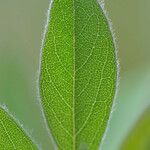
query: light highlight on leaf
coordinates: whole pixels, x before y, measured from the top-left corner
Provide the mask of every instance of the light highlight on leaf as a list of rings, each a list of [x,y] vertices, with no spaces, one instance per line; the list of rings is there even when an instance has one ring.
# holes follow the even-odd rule
[[[49,23],[45,37],[42,54],[42,58],[40,80],[40,91],[42,103],[47,120],[49,126],[56,141],[58,148],[66,150],[85,149],[98,149],[99,145],[104,133],[110,113],[116,85],[116,61],[114,44],[107,20],[100,6],[96,0],[54,0],[51,7]]]
[[[4,109],[0,108],[0,150],[37,150],[37,148],[30,139],[18,125],[9,115]]]

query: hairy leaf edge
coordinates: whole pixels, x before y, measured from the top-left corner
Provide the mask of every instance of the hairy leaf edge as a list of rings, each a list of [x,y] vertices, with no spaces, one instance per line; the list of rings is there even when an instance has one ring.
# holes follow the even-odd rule
[[[112,105],[111,110],[108,121],[106,127],[106,128],[101,141],[99,145],[99,149],[102,150],[103,145],[105,142],[106,137],[110,128],[110,122],[114,112],[116,109],[117,105],[118,101],[117,103],[118,99],[117,98],[119,90],[120,78],[120,64],[119,66],[120,62],[118,56],[118,50],[119,48],[117,42],[118,44],[117,40],[118,41],[116,37],[115,31],[113,27],[113,24],[109,16],[109,14],[105,7],[105,3],[104,0],[97,0],[98,4],[99,2],[99,6],[100,6],[107,21],[108,26],[112,37],[115,51],[115,55],[116,67],[117,70],[115,71],[117,72],[116,79],[116,83],[115,92]]]
[[[106,136],[109,129],[110,121],[112,117],[113,113],[115,110],[117,106],[117,97],[119,90],[120,76],[119,78],[120,72],[120,68],[119,61],[120,63],[118,56],[118,49],[117,40],[111,19],[110,20],[109,15],[106,9],[105,10],[105,5],[104,0],[96,0],[98,3],[103,12],[104,15],[107,21],[108,26],[112,37],[115,50],[115,57],[117,72],[116,78],[116,82],[115,93],[111,110],[109,118],[107,124],[106,128],[101,141],[99,146],[101,150],[105,140]],[[54,0],[50,0],[48,10],[46,14],[46,20],[44,26],[44,31],[42,35],[41,45],[40,49],[39,64],[37,82],[37,96],[42,113],[46,127],[47,130],[51,140],[52,140],[53,145],[55,149],[57,149],[57,145],[56,142],[53,137],[50,128],[49,129],[48,124],[45,115],[42,105],[42,102],[40,96],[40,82],[39,80],[41,72],[42,53],[42,52],[44,44],[45,38],[47,31],[49,23],[51,7],[53,3]]]
[[[54,0],[49,0],[49,4],[48,9],[46,13],[46,19],[44,20],[43,27],[44,25],[43,30],[41,37],[42,37],[40,48],[39,63],[38,69],[37,72],[38,72],[37,75],[37,82],[36,80],[37,86],[36,85],[37,91],[37,96],[38,104],[40,108],[42,115],[42,116],[44,120],[45,127],[48,133],[50,139],[53,145],[52,146],[54,150],[57,150],[57,145],[55,140],[54,139],[50,129],[48,126],[48,124],[44,111],[42,104],[40,93],[40,78],[41,70],[42,56],[42,52],[44,44],[45,38],[47,31],[49,23],[51,8],[52,5]]]
[[[17,119],[17,117],[9,111],[8,107],[4,104],[0,104],[0,109],[4,110],[10,117],[21,130],[30,140],[37,148],[38,150],[42,150],[41,146],[38,144],[32,135],[31,131],[29,129],[25,128],[23,124],[21,123],[19,119]]]

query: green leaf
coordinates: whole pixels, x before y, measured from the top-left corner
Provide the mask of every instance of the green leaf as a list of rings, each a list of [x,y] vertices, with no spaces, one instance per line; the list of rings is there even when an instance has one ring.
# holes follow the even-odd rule
[[[150,148],[150,141],[149,143],[150,137],[150,107],[145,111],[147,112],[144,112],[144,116],[143,114],[142,116],[135,125],[131,132],[129,134],[126,138],[124,142],[121,147],[121,150],[149,150]]]
[[[37,150],[37,148],[33,142],[31,140],[25,133],[12,118],[3,108],[0,108],[0,150]]]
[[[40,91],[42,103],[49,127],[53,135],[59,149],[69,150],[82,149],[98,149],[100,142],[102,139],[108,121],[115,92],[116,82],[116,61],[114,44],[107,20],[100,6],[96,0],[54,0],[51,6],[50,14],[47,29],[45,36],[42,54],[40,81]]]

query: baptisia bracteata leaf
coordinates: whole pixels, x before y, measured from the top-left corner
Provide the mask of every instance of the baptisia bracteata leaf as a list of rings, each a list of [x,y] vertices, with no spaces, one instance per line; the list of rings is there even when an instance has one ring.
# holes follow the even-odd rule
[[[95,0],[54,0],[51,4],[49,18],[46,32],[43,44],[41,64],[40,83],[40,93],[41,99],[48,125],[59,149],[68,150],[88,149],[93,150],[97,150],[102,139],[109,117],[114,97],[116,85],[117,73],[115,49],[111,32],[107,20],[99,3]]]

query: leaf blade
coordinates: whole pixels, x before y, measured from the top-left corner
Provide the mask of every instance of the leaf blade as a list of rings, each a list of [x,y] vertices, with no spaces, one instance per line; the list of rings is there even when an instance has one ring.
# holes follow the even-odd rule
[[[48,124],[55,138],[57,144],[60,149],[80,149],[82,145],[92,149],[98,148],[101,138],[104,133],[111,108],[112,100],[114,96],[116,84],[116,60],[114,44],[107,20],[101,8],[97,2],[90,0],[83,1],[76,0],[72,1],[68,0],[62,1],[54,0],[51,9],[51,13],[43,47],[40,80],[40,88],[41,98]],[[102,124],[102,129],[98,129],[100,124]],[[90,129],[92,132],[89,134]],[[97,115],[98,119],[95,119]]]
[[[3,150],[8,149],[21,150],[19,149],[26,150],[37,150],[37,148],[33,143],[32,141],[18,125],[10,116],[4,109],[0,108],[0,149]]]

